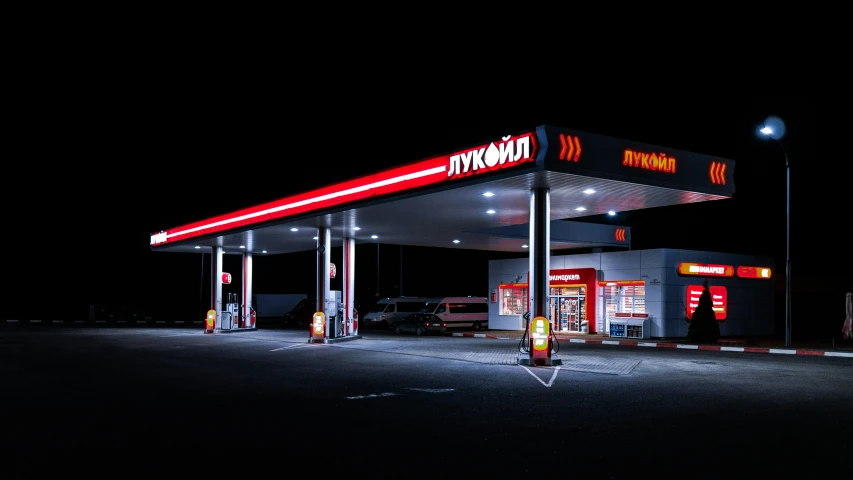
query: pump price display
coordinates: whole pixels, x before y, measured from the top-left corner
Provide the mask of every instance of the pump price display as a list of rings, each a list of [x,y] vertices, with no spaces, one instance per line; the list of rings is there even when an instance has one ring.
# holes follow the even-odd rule
[[[316,312],[313,317],[312,327],[314,336],[324,336],[325,320],[325,314],[322,312]]]
[[[541,351],[548,349],[548,339],[550,335],[550,325],[548,321],[545,317],[535,317],[531,323],[531,335],[534,350]]]

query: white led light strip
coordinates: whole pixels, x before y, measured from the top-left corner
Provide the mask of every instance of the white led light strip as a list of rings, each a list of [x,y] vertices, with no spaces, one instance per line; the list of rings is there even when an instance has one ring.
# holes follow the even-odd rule
[[[353,194],[377,188],[427,176],[445,172],[447,168],[447,164],[443,166],[429,169],[384,180],[338,192],[328,194],[275,207],[229,219],[211,223],[178,232],[169,233],[166,237],[168,239],[206,229],[229,224],[282,211]]]

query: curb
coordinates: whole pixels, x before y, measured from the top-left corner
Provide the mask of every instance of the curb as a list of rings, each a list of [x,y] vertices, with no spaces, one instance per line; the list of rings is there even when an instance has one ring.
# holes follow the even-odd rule
[[[737,347],[713,345],[701,345],[655,342],[642,342],[611,340],[593,340],[570,338],[567,342],[575,344],[607,345],[631,347],[662,348],[675,349],[748,353],[794,355],[828,357],[838,357],[853,358],[853,352],[843,352],[807,349],[771,348],[759,347]],[[487,334],[453,333],[448,336],[460,337],[498,339],[511,339],[508,337],[501,337]]]
[[[478,338],[501,339],[510,339],[507,337],[499,337],[494,335],[482,334],[460,333],[448,333],[447,336],[461,337]]]
[[[61,320],[41,320],[37,319],[31,320],[6,319],[6,320],[0,320],[0,323],[10,324],[31,325],[55,325],[59,326],[70,325],[96,325],[100,326],[113,325],[125,326],[134,325],[160,325],[164,326],[202,324],[202,320],[187,321],[179,320],[172,321],[160,320],[155,321],[149,320],[112,320],[114,321],[102,320],[91,321],[83,320],[75,320],[71,321]]]

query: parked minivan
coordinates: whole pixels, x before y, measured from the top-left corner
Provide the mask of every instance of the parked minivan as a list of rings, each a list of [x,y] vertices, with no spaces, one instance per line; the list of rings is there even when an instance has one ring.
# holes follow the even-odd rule
[[[420,310],[428,299],[416,297],[398,297],[396,298],[386,298],[378,300],[374,306],[369,311],[362,320],[364,327],[378,327],[387,329],[394,326],[395,323]]]
[[[451,328],[470,328],[477,330],[488,328],[488,307],[487,298],[483,297],[440,297],[427,300],[418,313],[433,315],[439,319],[442,327]]]

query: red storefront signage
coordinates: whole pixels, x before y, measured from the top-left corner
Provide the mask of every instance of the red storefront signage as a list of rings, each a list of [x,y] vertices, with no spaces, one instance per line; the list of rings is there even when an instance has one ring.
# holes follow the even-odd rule
[[[772,272],[770,268],[766,267],[744,266],[737,266],[737,276],[741,278],[749,278],[768,279],[772,277]]]
[[[581,286],[585,288],[585,319],[588,323],[589,333],[597,333],[595,318],[596,310],[596,303],[598,295],[597,287],[598,283],[597,278],[597,271],[593,268],[582,268],[580,269],[563,269],[551,270],[549,276],[549,283],[550,287]]]
[[[596,333],[596,322],[594,321],[596,310],[596,303],[598,295],[597,288],[598,283],[597,278],[597,271],[593,268],[583,268],[579,269],[564,269],[550,270],[549,275],[549,284],[550,288],[561,287],[585,287],[585,300],[586,304],[585,313],[589,328],[589,333]],[[499,284],[500,289],[513,288],[529,288],[527,283],[516,283],[512,284]]]
[[[680,275],[715,277],[722,277],[729,278],[734,276],[734,267],[730,265],[709,264],[689,263],[678,263],[677,270]]]
[[[229,273],[224,272],[222,273],[221,282],[224,284],[230,284],[232,280],[232,275]]]
[[[719,321],[725,320],[727,315],[727,291],[725,286],[709,286],[709,290],[712,300],[712,304],[715,314],[716,319]],[[703,287],[699,285],[692,285],[687,287],[686,293],[687,301],[687,312],[688,318],[691,318],[698,305],[700,297],[703,291]]]
[[[330,278],[335,278],[336,276],[336,266],[333,262],[329,264],[330,268]]]

